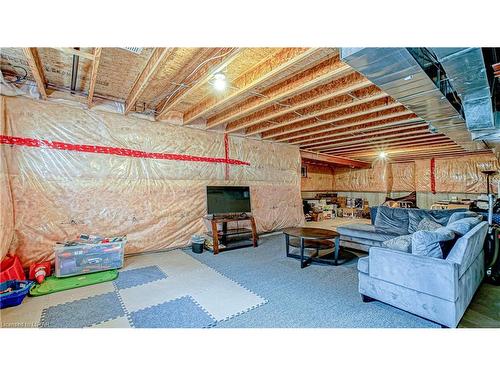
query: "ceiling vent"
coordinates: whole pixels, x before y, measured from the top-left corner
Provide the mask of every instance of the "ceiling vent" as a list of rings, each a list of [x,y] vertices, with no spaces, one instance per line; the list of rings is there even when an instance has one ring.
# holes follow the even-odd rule
[[[141,53],[143,49],[142,47],[120,47],[123,49],[138,55],[141,54]]]

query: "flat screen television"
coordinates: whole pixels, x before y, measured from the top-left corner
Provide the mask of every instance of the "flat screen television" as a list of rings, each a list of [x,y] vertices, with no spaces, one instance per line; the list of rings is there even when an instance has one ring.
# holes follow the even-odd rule
[[[250,191],[248,186],[207,186],[207,208],[208,214],[230,214],[249,213],[251,212]]]

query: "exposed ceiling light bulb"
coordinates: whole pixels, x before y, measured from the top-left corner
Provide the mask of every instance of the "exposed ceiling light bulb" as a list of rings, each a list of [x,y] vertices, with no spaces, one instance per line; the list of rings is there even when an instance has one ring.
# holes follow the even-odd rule
[[[385,151],[381,151],[380,153],[379,151],[379,158],[381,159],[385,159],[387,157],[387,153]]]
[[[227,85],[226,76],[224,75],[225,74],[220,72],[215,74],[214,73],[214,77],[213,84],[215,89],[219,91],[224,91]]]
[[[213,83],[215,89],[219,91],[221,91],[225,90],[226,86],[227,86],[227,82],[225,80],[221,79],[215,79]]]

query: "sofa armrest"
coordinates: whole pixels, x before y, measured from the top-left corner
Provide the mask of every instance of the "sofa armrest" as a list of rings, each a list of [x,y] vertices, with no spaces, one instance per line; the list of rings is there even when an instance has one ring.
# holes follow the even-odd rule
[[[458,274],[459,268],[457,264],[441,259],[415,255],[408,253],[377,247],[371,247],[369,254],[369,273],[370,277],[380,279],[398,285],[454,302],[458,296]]]

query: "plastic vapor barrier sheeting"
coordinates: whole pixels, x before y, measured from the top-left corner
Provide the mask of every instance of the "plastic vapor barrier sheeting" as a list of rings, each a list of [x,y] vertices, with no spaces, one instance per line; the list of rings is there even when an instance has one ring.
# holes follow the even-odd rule
[[[12,210],[4,202],[4,196],[10,197],[4,186],[10,186],[15,217],[14,228],[15,240],[9,241],[9,231],[2,230],[0,241],[3,257],[8,241],[25,266],[35,261],[53,258],[53,247],[56,241],[74,238],[80,233],[92,233],[110,236],[127,235],[126,253],[141,252],[188,245],[191,235],[207,231],[203,218],[206,213],[206,185],[237,185],[250,186],[252,209],[259,232],[270,231],[303,223],[300,189],[300,155],[297,147],[232,137],[228,138],[226,147],[223,134],[198,130],[116,114],[21,98],[4,98],[3,136],[16,137],[13,144],[0,144],[6,163],[0,164],[2,183],[2,195],[1,222],[12,223]],[[51,141],[46,143],[35,140]]]
[[[7,169],[7,165],[4,153],[5,147],[0,146],[0,259],[4,258],[8,251],[14,235],[14,218],[12,201],[9,178]],[[0,96],[0,116],[3,112],[4,104],[3,97]],[[0,130],[3,131],[3,122]]]

